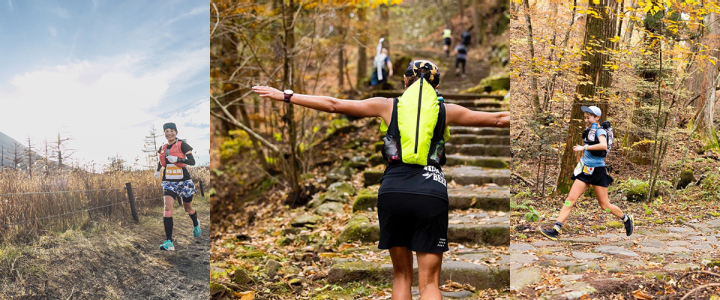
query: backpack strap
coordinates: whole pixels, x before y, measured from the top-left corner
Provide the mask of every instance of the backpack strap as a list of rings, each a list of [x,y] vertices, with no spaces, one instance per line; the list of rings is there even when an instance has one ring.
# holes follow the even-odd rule
[[[399,128],[398,123],[398,104],[399,100],[397,97],[393,99],[393,109],[392,111],[390,124],[388,126],[387,134],[389,134],[396,138],[399,138],[400,136]]]
[[[433,130],[433,135],[431,139],[430,151],[428,154],[427,164],[432,165],[443,166],[446,162],[445,150],[444,143],[445,145],[446,114],[446,110],[445,103],[440,102],[436,124]]]

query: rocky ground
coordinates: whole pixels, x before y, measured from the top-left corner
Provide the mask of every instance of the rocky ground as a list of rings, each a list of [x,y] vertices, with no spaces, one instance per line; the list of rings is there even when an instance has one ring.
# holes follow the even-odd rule
[[[636,229],[631,237],[626,236],[622,223],[609,214],[601,213],[594,200],[582,197],[557,242],[545,238],[536,231],[539,225],[550,226],[557,212],[552,208],[538,207],[539,212],[547,222],[528,222],[518,210],[514,208],[511,253],[511,288],[514,297],[521,299],[680,299],[694,288],[719,281],[720,275],[710,274],[718,272],[718,238],[720,234],[720,214],[713,202],[702,198],[690,199],[690,195],[696,195],[700,187],[692,187],[679,193],[678,200],[671,202],[660,197],[651,203],[630,203],[616,197],[615,201],[626,213],[635,215]],[[692,294],[697,299],[706,299],[720,294],[716,287],[703,288]],[[560,208],[561,202],[547,200],[549,206],[554,203]],[[710,273],[692,273],[701,271]]]

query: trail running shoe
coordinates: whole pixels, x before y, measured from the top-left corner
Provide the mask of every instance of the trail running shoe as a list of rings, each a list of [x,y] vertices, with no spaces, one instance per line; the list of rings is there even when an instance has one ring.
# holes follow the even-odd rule
[[[199,237],[201,234],[201,230],[199,225],[199,221],[198,224],[198,226],[194,226],[193,229],[193,236],[195,237]]]
[[[160,249],[162,250],[171,251],[175,251],[174,246],[171,240],[167,240],[162,244],[160,245]]]
[[[554,241],[556,241],[559,234],[559,232],[553,227],[554,228],[546,229],[539,228],[539,232],[546,237]]]
[[[634,219],[632,215],[628,215],[628,220],[624,222],[624,226],[626,230],[626,235],[628,236],[632,235],[634,228]]]

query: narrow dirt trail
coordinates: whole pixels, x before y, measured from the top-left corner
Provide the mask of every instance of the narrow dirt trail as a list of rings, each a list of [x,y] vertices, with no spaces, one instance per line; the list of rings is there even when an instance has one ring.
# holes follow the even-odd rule
[[[15,266],[19,275],[0,281],[0,299],[23,299],[209,299],[210,204],[208,198],[193,200],[203,234],[198,238],[191,237],[192,222],[182,208],[175,204],[174,234],[176,251],[170,252],[159,250],[159,246],[164,238],[164,229],[162,221],[162,207],[155,207],[142,214],[139,224],[112,223],[106,224],[90,233],[86,231],[70,230],[56,236],[46,236],[26,251],[18,260]]]

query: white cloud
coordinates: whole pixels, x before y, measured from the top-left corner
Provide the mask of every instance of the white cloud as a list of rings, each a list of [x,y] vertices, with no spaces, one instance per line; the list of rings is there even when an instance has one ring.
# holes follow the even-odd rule
[[[59,17],[64,18],[69,18],[71,17],[68,11],[62,7],[56,6],[57,7],[50,8],[50,11]]]
[[[51,36],[56,37],[57,37],[57,31],[55,27],[53,26],[49,26],[48,29],[49,33],[50,31]]]
[[[166,24],[167,25],[171,24],[181,19],[186,18],[205,13],[209,13],[209,6],[204,6],[202,7],[197,7],[188,12],[174,18],[168,21]]]
[[[4,114],[0,121],[2,132],[22,141],[31,135],[39,144],[44,139],[53,140],[59,131],[75,137],[69,146],[78,150],[72,157],[84,162],[106,163],[108,158],[117,154],[130,162],[137,156],[142,157],[143,139],[152,123],[161,130],[164,121],[162,115],[172,114],[180,130],[179,138],[187,138],[189,144],[206,157],[209,146],[209,102],[206,98],[203,106],[199,100],[190,106],[160,107],[161,101],[168,93],[173,84],[178,84],[193,74],[197,74],[207,69],[209,48],[193,51],[174,53],[150,71],[143,67],[148,64],[141,55],[128,55],[98,59],[94,61],[81,61],[30,72],[14,76],[10,82],[12,89],[0,92]]]

